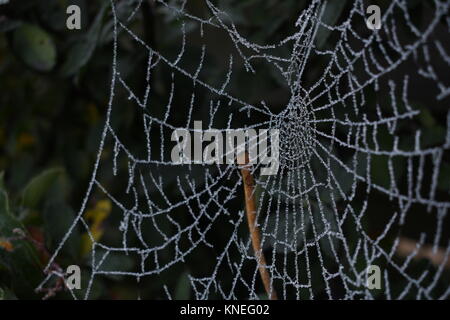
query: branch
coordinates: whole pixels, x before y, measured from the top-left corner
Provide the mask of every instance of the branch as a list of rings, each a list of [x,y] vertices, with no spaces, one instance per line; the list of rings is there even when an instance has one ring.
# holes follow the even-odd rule
[[[246,151],[243,159],[238,157],[238,163],[242,163],[244,164],[241,171],[244,186],[245,202],[248,225],[254,252],[257,259],[259,270],[264,287],[269,299],[274,300],[278,300],[275,290],[271,285],[271,279],[268,271],[265,257],[261,245],[261,232],[259,227],[257,224],[257,220],[255,200],[254,194],[255,188],[255,182],[251,172],[250,166],[248,165],[249,161],[248,153]]]
[[[413,259],[419,260],[422,259],[427,259],[434,265],[438,267],[444,264],[444,269],[450,269],[450,258],[445,249],[441,248],[437,248],[436,252],[433,252],[433,245],[423,245],[419,247],[419,243],[414,240],[403,237],[401,237],[396,251],[398,255],[403,257],[407,257],[413,254]]]

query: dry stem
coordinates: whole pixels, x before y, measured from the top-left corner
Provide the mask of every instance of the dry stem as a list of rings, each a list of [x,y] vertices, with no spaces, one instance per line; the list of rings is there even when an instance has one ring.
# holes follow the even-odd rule
[[[254,193],[255,189],[255,182],[251,172],[250,166],[248,165],[249,161],[248,153],[246,151],[243,158],[238,159],[238,163],[244,163],[241,171],[244,186],[245,202],[247,218],[253,249],[258,262],[259,270],[264,287],[269,299],[273,300],[277,300],[277,295],[274,288],[270,286],[271,280],[268,270],[264,254],[261,245],[261,232],[257,222],[255,199]]]

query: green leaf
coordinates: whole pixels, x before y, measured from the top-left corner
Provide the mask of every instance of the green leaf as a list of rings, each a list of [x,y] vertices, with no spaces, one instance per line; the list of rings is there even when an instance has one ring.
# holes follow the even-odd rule
[[[95,252],[95,256],[93,262],[96,264],[91,266],[99,269],[96,271],[113,272],[123,272],[132,271],[135,265],[134,260],[135,256],[126,252],[110,251],[109,252],[101,248],[97,248]],[[113,280],[118,281],[122,280],[124,276],[119,274],[104,274],[104,276],[108,278]]]
[[[8,288],[0,288],[0,300],[17,300],[17,298],[14,294],[14,293],[9,290]]]
[[[26,207],[33,209],[38,208],[42,203],[43,198],[47,192],[60,175],[64,172],[62,168],[53,168],[45,171],[40,174],[31,180],[24,190],[22,200],[22,204]]]
[[[343,195],[350,196],[355,178],[355,171],[357,176],[366,177],[367,165],[367,155],[360,153],[356,153],[345,161],[343,165],[335,161],[331,162],[330,168],[334,178],[330,178],[333,188],[331,191],[328,187],[320,188],[319,190],[320,196],[320,200],[326,203],[331,204],[339,201],[343,199]],[[318,162],[311,162],[318,181],[326,181],[328,173],[323,164]],[[335,196],[332,199],[331,195]]]
[[[0,190],[0,235],[3,237],[11,237],[14,235],[12,230],[16,228],[20,228],[21,226],[20,222],[13,216],[11,215],[9,207],[9,201],[7,193],[3,190]]]
[[[450,192],[450,178],[449,180],[450,174],[450,165],[445,163],[443,163],[441,167],[441,170],[438,181],[438,187],[441,191],[446,192]]]
[[[389,189],[392,183],[389,168],[389,157],[385,155],[377,156],[372,156],[371,163],[371,173],[372,183],[385,188]],[[406,164],[405,160],[399,157],[395,157],[391,159],[394,172],[394,178],[397,183],[404,174],[406,170]]]
[[[91,272],[85,269],[81,269],[81,289],[75,292],[76,296],[80,298],[84,298],[89,289],[89,300],[96,300],[102,297],[102,296],[109,288],[107,289],[104,282],[100,281],[93,281],[90,285]],[[67,299],[72,299],[71,296],[68,296]],[[125,289],[122,287],[120,288],[123,290]]]
[[[13,49],[23,62],[30,67],[39,71],[50,71],[56,64],[57,53],[55,45],[51,36],[37,25],[27,24],[23,24],[14,31],[13,36]]]
[[[421,147],[424,148],[435,146],[439,146],[445,143],[446,135],[446,130],[445,128],[438,125],[429,128],[425,128],[422,130],[421,143]]]
[[[43,212],[43,216],[45,236],[48,248],[54,249],[61,241],[75,219],[75,212],[70,206],[60,201],[48,203]],[[70,256],[72,259],[76,259],[80,250],[81,237],[75,228],[72,232],[63,247],[63,252]]]
[[[77,40],[71,47],[69,51],[68,55],[61,69],[61,74],[64,76],[69,76],[74,74],[81,68],[86,65],[92,56],[94,52],[98,42],[102,24],[103,16],[107,5],[103,5],[100,11],[97,15],[95,19],[88,32]]]
[[[326,2],[324,11],[321,19],[323,23],[328,24],[326,25],[334,26],[338,20],[346,4],[346,0],[330,0]],[[316,34],[315,43],[318,48],[322,48],[326,42],[331,32],[331,30],[320,25]]]
[[[7,279],[10,279],[11,287],[14,293],[20,298],[29,298],[34,296],[34,290],[42,278],[42,267],[39,261],[36,250],[27,240],[19,239],[15,240],[11,240],[13,248],[11,252],[4,250],[0,250],[0,266]],[[2,237],[11,238],[19,236],[14,231],[15,229],[26,230],[18,219],[10,213],[7,195],[5,191],[0,191],[0,233]]]
[[[185,272],[179,277],[177,285],[175,289],[174,299],[177,300],[188,300],[190,297],[190,282],[188,274],[188,272]]]
[[[419,120],[424,127],[429,128],[433,127],[436,123],[436,122],[433,116],[429,110],[423,107],[420,107],[420,112],[419,117],[418,115]]]
[[[1,190],[5,189],[4,175],[4,171],[1,171],[0,174],[0,189],[3,189]]]

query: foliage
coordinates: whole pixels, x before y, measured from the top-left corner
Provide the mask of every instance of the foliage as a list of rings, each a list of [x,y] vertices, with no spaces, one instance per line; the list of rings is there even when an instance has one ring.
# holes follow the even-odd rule
[[[43,270],[52,252],[76,217],[89,180],[97,150],[109,95],[112,43],[112,17],[108,8],[109,0],[37,0],[13,1],[0,12],[0,130],[0,184],[0,299],[39,299],[44,295],[34,290],[45,276]],[[293,31],[298,14],[308,1],[295,0],[275,1],[231,0],[219,1],[246,38],[259,43],[276,42]],[[175,267],[172,273],[152,282],[143,279],[140,283],[118,276],[105,276],[93,289],[92,298],[136,298],[136,291],[144,298],[165,298],[165,293],[158,291],[161,283],[167,283],[175,294],[174,298],[191,298],[187,268],[194,265],[198,268],[208,265],[209,252],[205,251],[194,256],[185,265],[186,271]],[[180,23],[158,5],[149,5],[145,2],[130,27],[160,50],[170,55],[179,50],[178,35],[163,30],[162,23]],[[274,69],[266,68],[256,84],[249,80],[245,70],[239,71],[239,82],[232,85],[231,89],[245,92],[249,102],[260,101],[263,94],[274,108],[284,107],[290,92]],[[119,235],[110,232],[119,221],[109,200],[99,194],[89,200],[85,218],[90,221],[89,228],[97,240],[113,243],[121,240]],[[121,64],[129,66],[120,72],[134,88],[140,88],[145,77],[146,56],[136,50],[136,45],[123,40],[120,54]],[[87,262],[92,243],[85,230],[79,228],[73,233],[57,264],[62,267],[75,261],[87,272],[90,268]],[[445,110],[439,107],[416,105],[422,111],[422,120],[424,145],[435,145],[445,138]],[[140,135],[133,109],[114,119],[123,139],[130,146]],[[65,28],[65,8],[70,4],[77,4],[83,9],[82,31],[70,31]],[[376,182],[383,185],[389,182],[388,159],[378,157],[372,165]],[[163,105],[163,93],[168,91],[166,79],[169,75],[159,72],[153,81],[156,92],[156,106]],[[335,24],[346,9],[346,1],[336,1],[325,14],[330,24]],[[373,226],[374,233],[378,234],[388,208],[382,197],[375,210],[380,214]],[[105,263],[111,265],[132,266],[136,263],[129,256],[110,256]],[[138,1],[128,0],[118,6],[118,15],[125,17],[132,12]],[[119,183],[112,178],[111,170],[99,173],[112,191]],[[312,81],[324,62],[313,60],[307,80]],[[317,45],[326,48],[329,35],[324,28],[318,32]],[[218,83],[224,75],[211,72],[206,75],[208,83]],[[207,9],[201,1],[191,1],[192,11],[201,12]],[[219,52],[221,44],[217,42],[216,62],[226,64],[229,60]],[[449,192],[449,179],[440,179],[441,192]],[[425,1],[415,1],[416,13],[426,9]],[[70,298],[69,292],[61,291],[56,294],[56,298]],[[353,179],[344,172],[336,172],[344,181]],[[449,176],[450,166],[447,159],[444,168]],[[408,232],[415,237],[418,232],[414,228]],[[407,127],[403,139],[409,139]],[[117,100],[124,101],[129,97],[121,96]],[[399,172],[399,180],[407,172]],[[385,144],[392,143],[387,136]],[[113,150],[105,150],[105,156]],[[159,91],[161,100],[157,101]]]

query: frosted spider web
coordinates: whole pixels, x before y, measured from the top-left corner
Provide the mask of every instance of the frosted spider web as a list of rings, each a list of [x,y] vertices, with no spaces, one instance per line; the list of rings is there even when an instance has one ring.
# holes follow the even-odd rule
[[[448,73],[450,62],[448,40],[450,24],[447,1],[429,1],[425,27],[420,29],[414,24],[406,1],[393,1],[383,10],[380,30],[369,30],[365,25],[367,3],[358,0],[350,4],[339,21],[328,24],[325,19],[328,1],[312,1],[298,16],[294,33],[273,44],[255,44],[242,35],[230,16],[212,1],[203,1],[208,11],[204,16],[189,12],[187,1],[155,1],[156,5],[170,17],[164,30],[179,29],[179,51],[163,53],[133,32],[130,26],[142,1],[130,1],[136,8],[129,17],[118,17],[117,8],[124,2],[112,0],[111,7],[114,39],[110,101],[91,181],[77,216],[54,253],[46,269],[47,276],[39,287],[50,286],[53,278],[64,276],[51,268],[75,228],[86,229],[94,244],[90,258],[92,268],[87,287],[82,296],[72,289],[73,298],[89,298],[96,279],[106,275],[132,277],[139,281],[145,278],[164,279],[164,274],[189,264],[188,277],[194,299],[266,299],[248,231],[244,206],[242,179],[238,165],[173,164],[170,157],[170,133],[179,127],[193,131],[194,120],[203,120],[206,128],[280,129],[280,168],[275,176],[259,176],[260,165],[252,166],[252,173],[256,181],[257,214],[271,285],[281,299],[400,299],[409,297],[421,299],[446,299],[450,294],[450,284],[445,278],[449,262],[450,244],[446,227],[450,193],[438,190],[438,182],[450,178],[442,169],[449,158],[450,138],[450,113],[444,121],[446,128],[441,139],[427,147],[418,119],[424,111],[413,105],[412,100],[425,97],[426,106],[448,106],[450,91]],[[260,63],[274,68],[291,92],[288,102],[282,109],[275,109],[264,100],[257,103],[246,101],[247,93],[236,90],[236,70],[244,68],[249,74],[257,76]],[[122,241],[113,246],[94,239],[84,215],[93,194],[101,194],[112,202],[118,224],[114,227]],[[127,67],[121,59],[120,37],[128,38],[147,58],[144,96],[139,95],[122,74]],[[123,116],[130,107],[140,110],[141,136],[136,150],[122,141],[114,119]],[[411,250],[404,252],[405,227],[423,218],[432,227],[417,231]],[[229,43],[229,60],[222,65],[211,59],[214,37]],[[366,287],[367,267],[378,264],[382,272],[382,289],[370,290]],[[103,263],[113,255],[126,255],[136,258],[135,270],[120,265],[106,270]],[[165,103],[152,98],[157,87],[151,81],[158,68],[166,73]],[[120,196],[109,190],[115,181],[101,181],[100,171],[112,171],[115,177],[125,176],[127,181]],[[174,287],[161,281],[159,298],[173,298]],[[328,32],[331,45],[322,46],[315,40],[319,32]],[[221,82],[207,83],[204,79],[213,72],[220,72]],[[200,42],[201,52],[188,52],[188,41]],[[390,212],[377,212],[376,206],[381,200],[389,205]],[[318,60],[322,61],[322,70],[310,70],[308,64]],[[120,92],[129,96],[126,104],[116,101]],[[177,97],[187,85],[192,95]],[[425,249],[432,253],[421,264]],[[418,92],[425,82],[428,92]],[[381,179],[375,166],[382,166]],[[371,221],[378,221],[378,227],[372,227]],[[409,35],[399,35],[400,28]],[[199,251],[203,260],[195,258]]]

